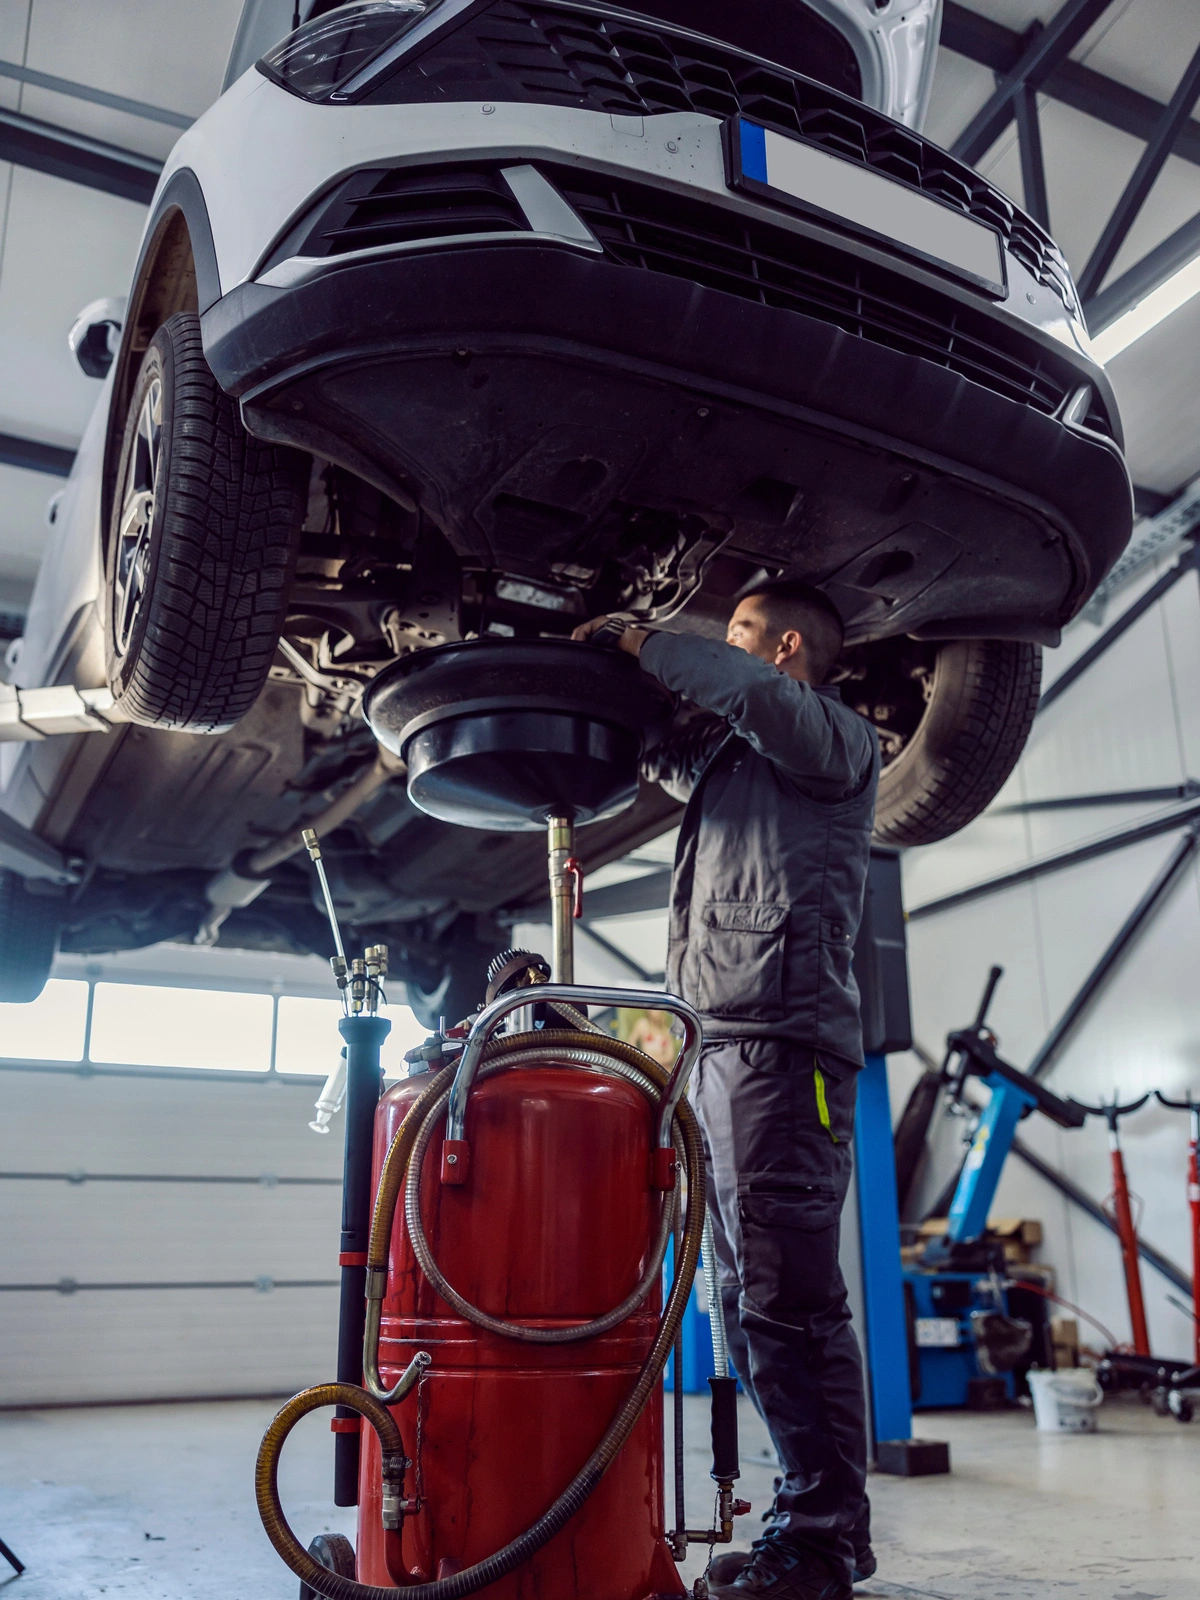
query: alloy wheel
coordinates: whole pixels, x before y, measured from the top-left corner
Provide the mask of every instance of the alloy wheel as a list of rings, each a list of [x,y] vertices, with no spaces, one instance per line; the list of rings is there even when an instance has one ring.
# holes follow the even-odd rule
[[[163,384],[156,376],[146,389],[129,458],[117,534],[113,586],[113,641],[118,655],[126,655],[148,587],[152,534],[162,448]]]

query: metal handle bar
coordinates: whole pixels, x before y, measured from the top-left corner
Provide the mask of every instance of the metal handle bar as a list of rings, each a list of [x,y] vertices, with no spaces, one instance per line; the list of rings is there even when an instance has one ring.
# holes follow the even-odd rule
[[[684,1042],[661,1100],[658,1136],[659,1148],[672,1149],[671,1127],[675,1109],[684,1092],[703,1041],[700,1018],[689,1004],[675,995],[639,990],[605,989],[575,985],[543,984],[521,988],[501,996],[481,1011],[471,1028],[451,1087],[447,1113],[446,1141],[464,1140],[466,1106],[485,1047],[497,1024],[511,1011],[527,1005],[560,1002],[580,1004],[603,1004],[627,1008],[664,1010],[678,1017],[684,1023]]]
[[[967,1029],[957,1031],[980,1034],[985,1027],[985,1019],[1004,969],[994,964],[989,973],[977,1010],[974,1020]],[[965,1082],[966,1072],[962,1071],[952,1075],[949,1070],[950,1064],[956,1053],[962,1054],[961,1046],[956,1049],[948,1040],[940,1071],[943,1080],[956,1079],[955,1094],[960,1095]],[[960,1066],[965,1067],[965,1062],[960,1062]]]
[[[1163,1106],[1173,1109],[1190,1112],[1194,1114],[1200,1112],[1200,1100],[1195,1100],[1190,1097],[1184,1101],[1178,1101],[1167,1098],[1160,1090],[1154,1090],[1155,1096]]]
[[[994,964],[990,971],[975,1019],[972,1025],[973,1030],[982,1029],[996,989],[1004,971],[1003,967]]]
[[[1072,1103],[1079,1106],[1086,1114],[1104,1116],[1111,1130],[1115,1132],[1118,1119],[1141,1108],[1150,1099],[1150,1092],[1148,1091],[1137,1100],[1121,1106],[1115,1102],[1092,1106],[1078,1101],[1071,1097]]]

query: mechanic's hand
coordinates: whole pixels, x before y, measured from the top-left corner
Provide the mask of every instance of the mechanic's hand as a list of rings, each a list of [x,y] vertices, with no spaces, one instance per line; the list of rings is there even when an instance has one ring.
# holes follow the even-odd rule
[[[650,636],[649,631],[627,625],[617,641],[617,647],[637,658],[645,641]],[[576,628],[571,635],[572,639],[578,642],[587,642],[611,620],[608,616],[602,615],[592,619]]]

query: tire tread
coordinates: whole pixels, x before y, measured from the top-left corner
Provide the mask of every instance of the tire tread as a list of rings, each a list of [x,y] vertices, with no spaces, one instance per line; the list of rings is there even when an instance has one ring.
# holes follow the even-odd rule
[[[932,844],[960,830],[982,812],[1006,782],[1023,750],[1037,710],[1041,677],[1041,651],[1036,645],[1008,640],[969,640],[942,647],[934,679],[933,700],[942,695],[958,703],[938,708],[951,726],[936,750],[930,730],[934,705],[907,746],[881,779],[874,835],[877,843],[896,847]]]
[[[112,687],[124,712],[143,725],[210,733],[223,732],[251,709],[263,686],[282,627],[307,489],[307,458],[296,451],[258,441],[242,426],[237,402],[219,388],[204,357],[198,316],[187,313],[171,317],[155,337],[172,366],[173,414],[163,424],[171,429],[169,468],[145,623],[126,661],[117,663]]]

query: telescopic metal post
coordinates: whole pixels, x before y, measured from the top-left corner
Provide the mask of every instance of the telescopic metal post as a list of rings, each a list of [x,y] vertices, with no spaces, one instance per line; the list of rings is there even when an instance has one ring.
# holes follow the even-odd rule
[[[362,1385],[362,1355],[365,1318],[366,1258],[370,1229],[373,1134],[375,1113],[382,1087],[381,1047],[392,1026],[386,1019],[369,1016],[341,1017],[338,1026],[346,1045],[347,1068],[345,1156],[340,1250],[341,1280],[337,1374],[338,1381]],[[355,1425],[360,1420],[349,1408],[337,1407],[337,1418],[346,1418],[352,1431],[336,1431],[334,1503],[342,1507],[358,1503],[360,1433]]]
[[[574,826],[571,817],[553,816],[548,819],[548,849],[553,949],[553,982],[560,984],[574,984],[573,923],[574,901]]]

